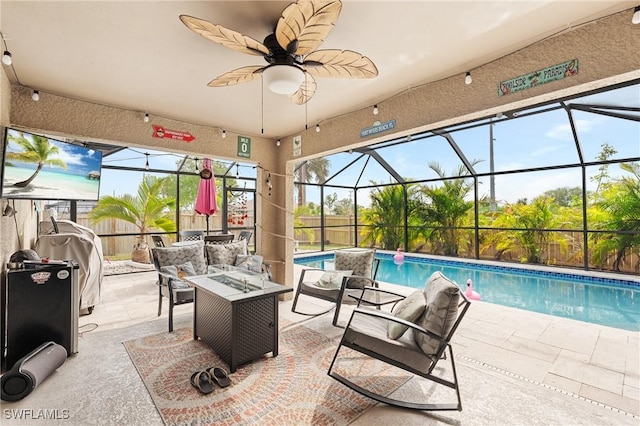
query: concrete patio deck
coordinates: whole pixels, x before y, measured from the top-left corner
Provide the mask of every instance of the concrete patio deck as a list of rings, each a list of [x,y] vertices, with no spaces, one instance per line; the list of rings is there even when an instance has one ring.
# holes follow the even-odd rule
[[[625,413],[640,422],[640,332],[628,331],[525,311],[482,302],[474,302],[454,339],[454,350],[456,355],[500,372],[609,407],[613,410]],[[80,318],[81,334],[97,326],[101,330],[125,327],[157,318],[158,289],[155,283],[157,276],[154,271],[129,274],[106,276],[103,282],[101,303],[95,307],[93,314]],[[290,311],[291,301],[283,301],[280,307],[280,315],[295,321],[305,318]],[[175,315],[192,312],[192,303],[175,307]],[[351,309],[344,309],[340,317],[341,324],[348,320]],[[399,291],[409,292],[413,289],[385,284]],[[162,317],[167,318],[167,299],[164,300]],[[307,298],[305,304],[313,304]],[[336,335],[342,331],[336,327]],[[296,276],[300,269],[296,265]]]

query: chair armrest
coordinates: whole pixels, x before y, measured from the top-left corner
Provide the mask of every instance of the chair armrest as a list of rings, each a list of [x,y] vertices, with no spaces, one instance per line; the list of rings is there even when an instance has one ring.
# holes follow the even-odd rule
[[[364,308],[356,308],[353,312],[350,320],[345,329],[349,329],[353,318],[357,314],[362,315],[366,315],[374,317],[381,318],[393,322],[404,325],[414,330],[414,332],[425,334],[430,337],[436,339],[442,343],[446,343],[448,341],[446,339],[433,333],[414,323],[394,316],[394,315],[382,311]]]
[[[319,268],[305,268],[301,271],[298,283],[298,285],[302,284],[304,281],[304,277],[307,271],[308,272],[312,271],[317,272],[324,272],[324,270]]]
[[[375,280],[367,279],[373,282],[374,286],[365,286],[362,290],[360,297],[356,297],[355,295],[349,295],[354,299],[358,300],[358,308],[362,302],[363,303],[376,306],[380,306],[390,304],[395,304],[406,298],[406,295],[388,290],[378,288],[378,284]],[[384,299],[386,295],[386,300],[373,301],[372,297],[376,297]],[[366,297],[368,293],[372,293],[375,295],[368,298]]]

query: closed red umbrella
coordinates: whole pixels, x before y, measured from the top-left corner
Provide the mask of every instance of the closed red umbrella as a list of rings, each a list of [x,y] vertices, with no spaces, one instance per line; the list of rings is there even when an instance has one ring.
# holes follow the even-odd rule
[[[217,210],[217,208],[215,177],[213,173],[211,159],[205,158],[202,165],[202,170],[199,172],[201,179],[199,183],[198,192],[195,204],[195,212],[199,214],[203,214],[207,216],[206,230],[208,235],[209,229],[209,216],[214,214]]]

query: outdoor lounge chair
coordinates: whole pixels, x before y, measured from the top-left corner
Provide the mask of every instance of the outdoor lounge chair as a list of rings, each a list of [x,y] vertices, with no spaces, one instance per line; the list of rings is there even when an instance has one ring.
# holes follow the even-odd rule
[[[310,268],[302,270],[292,305],[292,312],[306,315],[315,316],[324,314],[335,308],[335,312],[332,324],[337,326],[341,305],[345,303],[356,304],[362,295],[362,290],[366,285],[377,286],[375,278],[379,264],[379,260],[375,258],[375,249],[345,249],[335,251],[335,271],[329,271]],[[296,310],[300,294],[334,303],[329,308],[318,312],[309,313]]]
[[[349,320],[328,371],[329,375],[354,391],[380,402],[404,408],[433,411],[440,410],[462,410],[460,394],[451,341],[452,337],[470,305],[469,301],[457,285],[438,271],[431,275],[424,290],[417,290],[397,305],[391,314],[369,308],[357,307]],[[375,393],[357,384],[333,370],[342,347],[346,347],[401,369],[455,390],[457,403],[436,403],[403,401]],[[434,375],[433,371],[439,361],[449,357],[452,370],[452,380]],[[368,286],[363,292],[388,292]],[[448,348],[448,356],[444,353]]]

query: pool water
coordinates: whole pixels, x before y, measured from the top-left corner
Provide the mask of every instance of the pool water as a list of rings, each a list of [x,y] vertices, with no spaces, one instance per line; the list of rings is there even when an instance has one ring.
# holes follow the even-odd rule
[[[377,253],[380,263],[376,280],[416,288],[423,288],[427,280],[433,272],[440,271],[446,276],[454,281],[465,291],[468,278],[473,281],[473,290],[479,293],[483,301],[496,304],[628,330],[640,331],[640,283],[632,281],[607,279],[562,273],[551,273],[511,267],[506,267],[413,257],[405,257],[405,261],[400,265],[395,264],[391,255]],[[294,263],[324,269],[334,269],[333,254],[318,256],[297,258]]]

